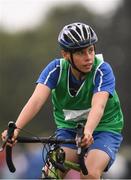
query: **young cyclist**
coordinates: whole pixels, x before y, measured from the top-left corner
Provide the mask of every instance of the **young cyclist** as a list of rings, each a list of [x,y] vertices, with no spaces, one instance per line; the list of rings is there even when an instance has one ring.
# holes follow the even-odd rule
[[[108,63],[104,61],[102,54],[98,55],[95,55],[95,45],[98,40],[97,36],[93,29],[89,25],[82,23],[71,23],[73,24],[66,25],[59,34],[58,40],[61,50],[62,58],[51,61],[41,73],[37,81],[37,84],[34,92],[18,117],[16,124],[17,127],[22,128],[30,121],[31,121],[45,103],[50,93],[52,94],[52,100],[54,108],[54,119],[57,126],[57,130],[56,133],[58,137],[65,138],[76,138],[76,127],[78,122],[84,123],[84,135],[81,146],[88,146],[85,159],[85,163],[88,170],[88,176],[81,175],[81,178],[90,179],[100,179],[103,172],[108,170],[114,161],[117,152],[120,146],[122,139],[121,131],[123,127],[123,117],[118,96],[115,90],[115,78],[111,67]],[[77,161],[76,149],[76,145],[64,145],[64,149],[66,153],[66,159],[73,161]],[[18,136],[19,130],[15,129],[13,140]],[[5,139],[6,133],[6,129],[2,134],[3,141]]]

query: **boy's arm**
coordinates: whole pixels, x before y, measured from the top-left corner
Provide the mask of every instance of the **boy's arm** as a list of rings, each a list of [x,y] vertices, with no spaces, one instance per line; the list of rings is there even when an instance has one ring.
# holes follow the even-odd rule
[[[22,110],[17,119],[15,124],[17,125],[15,126],[19,128],[14,130],[14,134],[12,138],[13,144],[17,143],[16,142],[16,139],[20,131],[20,129],[22,129],[28,122],[32,120],[34,116],[38,113],[42,106],[46,101],[49,96],[50,92],[51,92],[50,88],[49,88],[45,85],[38,83],[32,95]],[[4,130],[2,134],[2,140],[4,141],[6,138],[7,134],[7,130]]]
[[[46,85],[38,83],[32,95],[22,110],[18,117],[16,121],[16,126],[19,128],[23,128],[28,122],[32,120],[34,116],[38,113],[42,106],[46,101],[49,96],[51,91]]]
[[[84,136],[82,145],[86,145],[88,146],[93,142],[93,138],[92,135],[95,129],[99,123],[103,115],[106,104],[109,97],[109,93],[105,91],[101,92],[98,92],[93,95],[92,102],[92,106],[90,111],[88,115],[87,121],[85,125],[84,132]]]

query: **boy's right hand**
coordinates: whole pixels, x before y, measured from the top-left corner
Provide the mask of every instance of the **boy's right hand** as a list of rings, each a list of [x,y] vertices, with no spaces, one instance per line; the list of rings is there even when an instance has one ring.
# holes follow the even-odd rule
[[[17,141],[18,140],[16,140],[19,134],[20,130],[19,129],[15,129],[14,132],[13,136],[12,136],[11,140],[6,141],[9,142],[6,144],[9,144],[11,146],[15,145]],[[4,143],[7,139],[7,134],[8,130],[4,130],[1,135],[2,140]]]

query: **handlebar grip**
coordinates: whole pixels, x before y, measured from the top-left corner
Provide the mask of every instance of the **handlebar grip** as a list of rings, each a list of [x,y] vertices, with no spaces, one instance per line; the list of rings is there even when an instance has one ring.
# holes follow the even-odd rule
[[[12,147],[11,146],[7,144],[6,147],[6,162],[8,167],[10,171],[11,173],[12,171],[12,173],[16,171],[16,169],[13,163],[12,158]],[[12,121],[11,120],[8,124],[7,139],[7,143],[9,139],[10,141],[12,137],[15,129],[16,127],[15,123]]]
[[[84,136],[84,125],[81,123],[80,122],[77,126],[77,135],[80,139],[81,138]]]
[[[16,171],[16,169],[13,163],[12,158],[12,147],[8,145],[6,145],[6,162],[8,167],[10,171],[11,173],[12,171],[12,173]]]
[[[80,167],[83,174],[86,175],[88,174],[88,171],[85,164],[84,157],[85,153],[85,149],[83,148],[82,147],[81,154],[79,154],[78,158],[79,156],[79,159]]]
[[[85,148],[82,148],[80,144],[81,144],[82,139],[84,135],[84,125],[81,123],[79,123],[77,127],[77,131],[78,145],[78,151],[77,152],[79,160],[81,170],[84,175],[87,175],[88,173],[88,171],[85,164],[84,158],[85,152]]]
[[[81,123],[80,122],[77,126],[77,136],[76,134],[77,140],[77,146],[78,150],[77,148],[77,154],[80,155],[81,153],[81,148],[82,150],[81,146],[81,142],[84,135],[84,125]]]
[[[8,126],[7,137],[10,139],[13,135],[14,131],[16,128],[16,126],[14,122],[12,121],[11,120],[8,124]]]

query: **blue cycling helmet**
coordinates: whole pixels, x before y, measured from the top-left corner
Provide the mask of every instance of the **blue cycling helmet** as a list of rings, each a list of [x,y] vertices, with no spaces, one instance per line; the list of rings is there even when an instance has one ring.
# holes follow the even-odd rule
[[[67,51],[73,51],[87,47],[96,43],[98,40],[97,36],[93,29],[90,26],[83,23],[76,22],[78,23],[74,23],[64,26],[64,27],[60,33],[58,37],[58,41],[62,49],[66,50]]]

